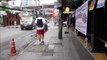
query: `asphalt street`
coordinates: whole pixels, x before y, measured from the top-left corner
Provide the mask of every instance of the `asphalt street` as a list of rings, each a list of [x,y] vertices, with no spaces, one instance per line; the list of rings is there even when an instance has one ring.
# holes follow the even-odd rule
[[[36,37],[34,36],[35,32],[35,30],[20,30],[20,28],[12,28],[4,27],[0,27],[0,36],[1,34],[0,39],[0,60],[8,60],[10,56],[8,55],[10,54],[11,42],[12,38],[14,38],[16,49],[18,53],[20,50],[25,48],[25,46],[26,48],[28,44],[34,40],[35,40]]]
[[[8,27],[0,27],[0,35],[1,33],[0,40],[0,60],[8,60],[11,56],[10,55],[10,51],[12,38],[14,38],[16,50],[17,50],[17,53],[21,51],[23,49],[27,47],[31,42],[35,41],[36,37],[35,38],[35,33],[36,29],[32,30],[21,30],[20,28]],[[52,20],[49,24],[48,22],[48,27],[49,25],[48,29],[55,28],[53,21]]]

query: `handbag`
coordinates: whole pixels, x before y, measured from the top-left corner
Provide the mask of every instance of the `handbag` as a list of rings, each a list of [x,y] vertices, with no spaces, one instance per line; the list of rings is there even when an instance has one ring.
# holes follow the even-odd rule
[[[49,25],[45,24],[45,28],[44,29],[46,33],[48,30],[48,26]]]

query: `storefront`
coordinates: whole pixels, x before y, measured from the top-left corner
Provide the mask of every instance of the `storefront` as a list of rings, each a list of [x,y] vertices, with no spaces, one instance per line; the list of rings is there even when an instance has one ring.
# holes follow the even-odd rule
[[[107,16],[106,18],[107,14],[107,4],[106,6],[107,2],[106,0],[97,0],[99,1],[95,0],[91,0],[93,1],[86,2],[78,8],[76,9],[75,14],[75,22],[72,23],[76,25],[72,27],[76,27],[75,28],[78,33],[76,34],[84,37],[84,41],[86,37],[88,40],[87,40],[89,44],[90,42],[91,46],[91,51],[102,51],[106,52],[106,48],[105,45],[107,45],[106,41],[107,43]]]
[[[20,15],[19,17],[18,13],[12,14],[11,12],[7,12],[7,15],[3,15],[3,26],[9,26],[20,25]]]

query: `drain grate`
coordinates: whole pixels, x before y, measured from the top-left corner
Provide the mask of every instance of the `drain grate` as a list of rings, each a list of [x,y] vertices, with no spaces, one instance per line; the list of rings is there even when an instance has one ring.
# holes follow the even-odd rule
[[[44,53],[53,53],[53,49],[49,49],[51,50],[45,50]]]
[[[41,55],[43,56],[53,56],[53,53],[46,53],[46,52]]]
[[[53,43],[56,45],[62,45],[62,43]]]
[[[51,50],[49,46],[51,45],[48,45],[44,51],[42,55],[43,56],[53,56],[53,54],[54,50],[52,48]]]
[[[33,46],[25,50],[27,52],[42,52],[40,53],[44,52],[45,48],[46,50],[47,45],[41,45],[43,46],[38,45],[37,46]]]
[[[48,50],[50,49],[46,50],[45,50],[42,55],[43,56],[53,56],[53,50],[52,49]]]

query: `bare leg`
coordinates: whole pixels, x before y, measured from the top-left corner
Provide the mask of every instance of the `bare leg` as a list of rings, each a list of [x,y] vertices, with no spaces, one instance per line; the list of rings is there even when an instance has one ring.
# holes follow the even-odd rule
[[[41,37],[40,34],[37,34],[37,37],[39,41],[41,41]]]
[[[41,34],[41,38],[43,42],[44,40],[44,34]]]

